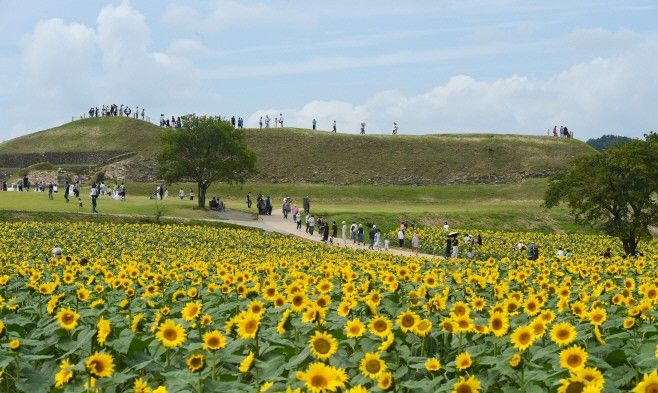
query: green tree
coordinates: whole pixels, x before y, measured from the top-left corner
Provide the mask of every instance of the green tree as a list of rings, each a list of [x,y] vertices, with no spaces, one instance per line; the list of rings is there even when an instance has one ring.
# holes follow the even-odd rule
[[[564,201],[568,204],[577,223],[585,223],[601,229],[607,234],[617,237],[622,241],[624,250],[628,254],[635,254],[639,241],[650,237],[649,226],[658,223],[658,134],[652,133],[645,135],[645,140],[636,140],[604,150],[602,153],[581,157],[571,162],[565,171],[551,179],[545,195],[545,206],[551,208]]]
[[[195,117],[187,117],[183,119],[181,128],[165,130],[161,136],[162,142],[162,148],[157,157],[160,174],[168,182],[185,181],[193,181],[197,183],[198,189],[198,207],[205,209],[206,192],[212,183],[217,181],[230,183],[239,182],[244,182],[245,178],[254,171],[255,161],[255,154],[247,147],[244,136],[244,132],[231,126],[229,122],[212,119],[202,119]]]

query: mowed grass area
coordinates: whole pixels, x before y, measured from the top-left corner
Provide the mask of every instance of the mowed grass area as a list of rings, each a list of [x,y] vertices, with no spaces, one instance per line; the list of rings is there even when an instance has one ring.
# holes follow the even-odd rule
[[[542,197],[547,184],[546,179],[533,179],[520,183],[493,185],[409,186],[369,186],[365,185],[341,186],[310,184],[284,184],[250,183],[239,185],[216,184],[208,191],[208,201],[214,196],[220,197],[229,209],[256,212],[255,201],[257,193],[270,196],[273,204],[273,214],[281,214],[281,204],[283,196],[291,196],[301,209],[302,199],[306,194],[311,197],[311,211],[334,220],[378,225],[384,228],[396,227],[401,221],[415,221],[420,225],[427,226],[442,225],[446,220],[454,227],[481,229],[516,230],[533,230],[545,232],[587,230],[573,225],[572,220],[564,208],[548,210],[541,207]],[[106,196],[99,200],[98,209],[101,215],[165,216],[189,219],[217,219],[216,213],[197,209],[196,201],[190,201],[188,197],[190,187],[196,188],[189,183],[168,185],[170,197],[163,201],[150,200],[147,196],[155,190],[156,184],[138,183],[127,183],[128,196],[126,201],[116,201]],[[55,201],[48,201],[47,193],[5,192],[0,194],[0,210],[75,213],[91,213],[91,204],[88,189],[82,189],[83,208],[79,208],[75,200],[66,205],[62,193],[55,194]],[[246,207],[246,193],[251,191],[254,204],[250,210]],[[180,186],[184,189],[186,197],[183,201],[177,197]]]

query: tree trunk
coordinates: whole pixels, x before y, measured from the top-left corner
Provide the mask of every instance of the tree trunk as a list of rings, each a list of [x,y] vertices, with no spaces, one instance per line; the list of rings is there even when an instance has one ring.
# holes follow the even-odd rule
[[[205,210],[205,206],[206,192],[208,187],[200,183],[198,185],[198,207]]]
[[[636,255],[638,241],[635,238],[632,237],[628,238],[622,238],[622,241],[624,250],[627,255]]]

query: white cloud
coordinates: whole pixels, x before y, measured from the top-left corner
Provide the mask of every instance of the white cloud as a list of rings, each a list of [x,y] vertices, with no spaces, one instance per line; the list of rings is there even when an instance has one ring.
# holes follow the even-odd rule
[[[193,111],[219,99],[217,95],[206,91],[200,74],[194,67],[187,55],[192,50],[199,50],[192,41],[179,41],[172,44],[167,52],[158,52],[151,49],[151,31],[144,16],[126,0],[118,5],[108,5],[99,12],[96,26],[88,26],[77,23],[68,24],[60,19],[52,19],[40,22],[31,34],[23,38],[21,55],[24,66],[19,75],[17,86],[25,90],[24,97],[11,111],[20,118],[30,118],[36,110],[41,118],[62,122],[70,121],[70,115],[81,115],[90,105],[115,104],[127,104],[132,107],[146,105],[168,111]],[[22,125],[12,133],[26,131]],[[151,117],[156,118],[157,113],[150,113]]]
[[[657,127],[653,107],[658,100],[658,42],[645,42],[615,57],[594,59],[574,66],[549,78],[537,80],[518,75],[487,81],[464,75],[453,76],[447,83],[422,94],[408,96],[396,91],[384,91],[359,104],[340,101],[312,101],[298,109],[276,109],[258,111],[248,118],[248,124],[255,126],[260,115],[282,112],[290,125],[308,127],[314,117],[318,120],[321,129],[328,129],[334,119],[338,121],[340,130],[357,133],[361,121],[366,121],[368,131],[389,133],[394,120],[398,122],[403,133],[449,132],[481,131],[485,132],[541,134],[554,125],[567,125],[582,139],[611,132],[637,136]]]

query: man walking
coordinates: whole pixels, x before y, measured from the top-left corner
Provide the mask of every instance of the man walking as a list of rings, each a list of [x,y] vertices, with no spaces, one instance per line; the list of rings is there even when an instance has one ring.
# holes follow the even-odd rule
[[[317,119],[313,118],[312,123],[312,129],[315,130],[316,130],[316,120]]]
[[[336,122],[334,119],[333,124],[332,132],[335,133],[337,132],[337,127]]]
[[[51,181],[48,186],[48,194],[49,200],[53,200],[53,184]]]
[[[92,186],[90,194],[91,195],[92,203],[92,213],[98,213],[96,209],[97,207],[98,188],[97,187],[95,183]]]

